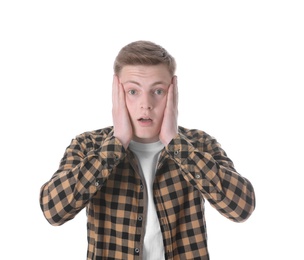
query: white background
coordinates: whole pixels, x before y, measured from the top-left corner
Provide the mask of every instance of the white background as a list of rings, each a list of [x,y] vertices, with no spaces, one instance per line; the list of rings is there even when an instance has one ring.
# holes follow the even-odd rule
[[[86,221],[84,210],[73,220],[60,227],[53,227],[45,220],[39,206],[39,190],[43,183],[49,180],[56,169],[66,147],[74,136],[84,131],[97,129],[111,125],[111,102],[112,64],[120,48],[134,40],[151,40],[163,46],[176,58],[178,66],[177,72],[179,85],[179,123],[185,127],[201,129],[216,137],[241,174],[249,179],[255,187],[257,202],[256,210],[248,221],[241,223],[233,223],[221,216],[207,204],[206,213],[211,260],[304,259],[303,244],[303,157],[303,137],[304,37],[304,10],[302,1],[259,1],[176,1],[171,0],[155,1],[63,1],[8,1],[0,1],[0,55],[1,171],[0,189],[1,209],[1,259],[86,259]]]

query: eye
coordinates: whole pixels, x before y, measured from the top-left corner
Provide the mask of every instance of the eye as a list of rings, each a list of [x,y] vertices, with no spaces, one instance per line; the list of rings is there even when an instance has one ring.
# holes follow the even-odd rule
[[[127,92],[131,95],[134,95],[138,92],[136,90],[132,89]]]
[[[162,95],[164,92],[164,90],[162,89],[157,89],[153,92],[157,95]]]

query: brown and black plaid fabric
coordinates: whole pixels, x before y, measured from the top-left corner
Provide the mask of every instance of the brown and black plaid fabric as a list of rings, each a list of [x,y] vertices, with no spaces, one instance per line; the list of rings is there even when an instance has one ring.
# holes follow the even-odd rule
[[[109,259],[142,259],[143,243],[147,210],[147,199],[145,183],[140,176],[136,159],[129,149],[125,150],[117,138],[113,137],[113,127],[84,133],[76,137],[67,148],[59,168],[50,181],[43,185],[41,189],[40,202],[42,210],[47,220],[53,225],[60,225],[71,219],[86,206],[87,212],[88,244],[87,259],[94,260]],[[166,259],[177,259],[208,260],[207,239],[204,210],[204,203],[205,199],[209,201],[211,205],[223,215],[233,221],[241,222],[247,219],[253,211],[255,206],[255,197],[253,188],[250,182],[235,171],[233,164],[217,141],[203,131],[186,129],[179,126],[179,134],[162,150],[153,187],[155,203],[163,237]]]

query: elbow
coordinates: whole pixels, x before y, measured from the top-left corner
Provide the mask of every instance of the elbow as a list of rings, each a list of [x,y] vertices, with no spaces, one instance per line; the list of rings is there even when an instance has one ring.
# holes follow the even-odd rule
[[[233,212],[232,210],[228,218],[235,222],[241,223],[244,222],[250,218],[255,209],[255,197],[253,192],[249,198],[248,196],[245,202],[243,201],[237,205],[231,206],[233,205],[230,205],[230,209],[233,208]]]
[[[45,218],[48,222],[50,224],[53,226],[58,226],[62,225],[65,221],[63,219],[56,210],[56,208],[54,204],[52,199],[49,196],[49,194],[47,190],[44,185],[44,187],[42,187],[40,194],[39,203],[40,201],[40,207]]]
[[[46,220],[47,220],[50,225],[54,226],[58,226],[62,225],[65,221],[63,221],[63,219],[57,214],[53,215],[52,216],[48,210],[44,211],[43,212],[44,216]]]
[[[250,207],[250,209],[244,209],[240,212],[236,211],[234,211],[227,213],[222,214],[224,215],[230,220],[237,223],[241,223],[244,222],[249,219],[252,214],[254,210],[254,207]]]
[[[233,221],[241,223],[249,219],[253,212],[254,212],[256,204],[256,199],[254,189],[250,182],[245,193],[244,191],[243,196],[240,196],[240,198],[237,204],[238,205],[233,208],[236,210],[233,210],[237,213],[237,217],[233,219],[235,220]]]
[[[231,219],[235,222],[240,223],[244,222],[249,219],[252,214],[254,210],[254,207],[248,211],[247,210],[243,210],[243,212],[236,217],[234,217]]]
[[[45,218],[48,222],[50,225],[54,226],[58,226],[62,225],[65,221],[63,219],[59,214],[54,212],[50,209],[42,204],[40,205],[42,210],[42,211]]]

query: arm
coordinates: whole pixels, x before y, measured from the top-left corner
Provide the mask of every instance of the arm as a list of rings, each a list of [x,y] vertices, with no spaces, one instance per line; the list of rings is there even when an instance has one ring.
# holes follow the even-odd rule
[[[170,156],[179,166],[185,180],[198,189],[214,208],[227,218],[237,222],[242,222],[249,218],[255,207],[255,197],[254,190],[251,184],[248,180],[237,173],[232,162],[227,156],[225,152],[217,141],[201,131],[192,130],[184,133],[186,134],[181,133],[169,143],[166,149]],[[193,141],[193,136],[200,136]]]
[[[53,225],[60,225],[71,219],[86,206],[89,201],[101,187],[111,171],[125,155],[125,149],[127,148],[132,137],[132,128],[125,102],[124,91],[122,86],[119,81],[118,77],[114,74],[112,88],[112,99],[113,105],[112,109],[113,123],[113,136],[106,138],[97,150],[92,150],[93,145],[85,135],[79,137],[72,141],[69,147],[67,148],[58,170],[53,176],[51,180],[42,186],[40,196],[40,202],[41,208],[47,220]]]
[[[194,130],[190,131],[181,128],[177,135],[178,98],[177,79],[175,75],[169,89],[164,117],[160,134],[160,140],[166,145],[166,149],[170,157],[177,163],[180,168],[184,178],[188,182],[201,192],[204,197],[209,201],[211,205],[227,218],[237,222],[241,222],[247,219],[251,214],[255,207],[255,196],[253,188],[250,182],[235,171],[232,161],[227,156],[225,152],[217,141],[201,131]]]
[[[46,219],[53,225],[60,225],[71,219],[86,206],[89,201],[102,186],[104,182],[114,168],[125,155],[123,147],[117,138],[110,136],[104,140],[98,149],[93,150],[91,141],[89,137],[84,134],[71,141],[73,142],[68,146],[62,159],[59,168],[50,180],[41,187],[40,196],[40,205]]]
[[[160,141],[165,145],[165,146],[169,144],[172,139],[177,135],[178,131],[178,91],[177,80],[177,76],[173,76],[172,81],[169,87],[168,92],[167,99],[162,125],[159,136]]]
[[[114,136],[120,140],[126,150],[133,136],[133,131],[131,123],[129,117],[129,115],[125,100],[125,96],[123,87],[119,80],[118,76],[114,74],[113,78],[112,91],[112,114],[114,129]]]

